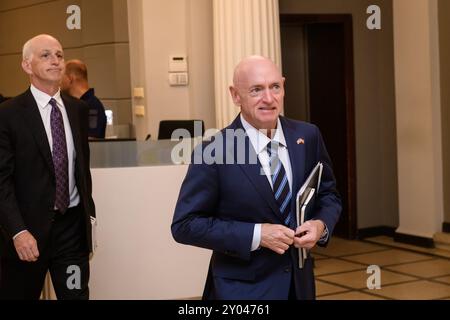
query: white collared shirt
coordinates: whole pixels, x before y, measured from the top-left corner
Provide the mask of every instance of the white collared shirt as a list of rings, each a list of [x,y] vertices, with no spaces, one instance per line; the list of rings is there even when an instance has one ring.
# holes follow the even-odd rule
[[[257,155],[266,176],[272,189],[273,189],[272,178],[271,179],[269,156],[266,148],[269,142],[274,141],[279,144],[278,155],[285,169],[290,188],[292,191],[292,170],[287,146],[280,119],[278,117],[277,127],[273,139],[268,138],[264,133],[255,128],[245,120],[241,113],[240,117],[243,127]],[[261,224],[255,224],[251,249],[253,251],[259,248],[261,240]]]
[[[282,128],[280,120],[278,118],[277,129],[275,130],[275,134],[272,140],[269,138],[262,132],[255,128],[246,121],[241,114],[241,121],[244,128],[256,153],[265,173],[268,180],[273,190],[272,177],[271,179],[269,156],[266,148],[268,144],[272,141],[279,143],[278,155],[283,165],[286,172],[287,177],[290,188],[292,191],[292,172],[290,160],[286,142]]]
[[[51,152],[53,151],[53,141],[51,131],[51,126],[50,117],[52,108],[49,102],[53,97],[56,100],[58,108],[60,109],[63,119],[68,153],[68,161],[69,189],[70,201],[69,208],[79,205],[80,199],[79,194],[75,182],[75,163],[76,155],[70,122],[69,121],[66,110],[59,91],[52,97],[31,85],[31,92],[37,104],[44,126],[47,136]]]

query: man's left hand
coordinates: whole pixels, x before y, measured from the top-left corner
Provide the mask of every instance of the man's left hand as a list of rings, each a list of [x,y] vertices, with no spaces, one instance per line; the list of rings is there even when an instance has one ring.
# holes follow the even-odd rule
[[[325,224],[320,220],[308,220],[296,229],[294,240],[294,246],[297,248],[304,248],[309,249],[313,248],[319,239],[320,239],[325,228]]]

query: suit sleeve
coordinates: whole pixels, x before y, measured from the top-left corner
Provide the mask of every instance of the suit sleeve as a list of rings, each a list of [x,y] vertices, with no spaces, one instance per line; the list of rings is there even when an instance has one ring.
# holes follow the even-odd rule
[[[317,204],[314,219],[321,220],[323,221],[328,229],[329,234],[328,239],[329,240],[342,210],[342,206],[340,196],[336,188],[336,181],[333,172],[332,163],[327,151],[321,134],[318,128],[316,126],[317,142],[317,159],[323,163],[323,169]],[[328,241],[324,243],[318,243],[321,245],[326,246]]]
[[[92,196],[92,179],[90,169],[90,153],[88,133],[89,113],[89,109],[87,104],[83,103],[83,107],[79,109],[81,114],[80,117],[81,119],[80,124],[82,127],[82,141],[84,161],[85,175],[86,187],[86,191],[89,208],[90,208],[89,213],[91,216],[96,217],[95,206]]]
[[[171,228],[173,237],[177,242],[209,249],[220,252],[224,254],[245,260],[249,260],[254,229],[255,224],[240,221],[226,220],[216,214],[218,205],[220,200],[220,193],[219,176],[217,164],[203,164],[191,164],[182,185],[176,207]]]
[[[18,206],[15,194],[15,190],[13,178],[14,170],[14,151],[11,133],[8,127],[6,116],[4,113],[0,113],[0,225],[11,239],[18,232],[26,229],[26,227]]]

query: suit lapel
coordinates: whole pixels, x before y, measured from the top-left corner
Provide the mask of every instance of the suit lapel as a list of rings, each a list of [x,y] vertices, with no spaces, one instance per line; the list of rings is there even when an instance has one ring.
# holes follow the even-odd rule
[[[250,181],[263,200],[266,201],[278,219],[282,218],[281,217],[281,213],[278,205],[275,200],[273,192],[269,182],[262,168],[262,166],[248,136],[245,134],[245,151],[246,155],[244,164],[238,164],[241,169],[245,175]],[[245,130],[244,129],[240,120],[239,114],[238,116],[229,128],[234,130],[239,129]],[[227,146],[229,142],[234,148],[234,160],[237,164],[237,143],[232,143],[232,141],[227,141]],[[252,165],[248,159],[256,159],[257,163]]]
[[[304,143],[297,144],[297,140],[306,138],[296,131],[284,117],[281,117],[281,121],[284,135],[286,140],[292,171],[293,178],[292,189],[291,212],[295,214],[296,210],[296,199],[297,193],[301,186],[305,178],[305,147]]]
[[[279,219],[281,218],[281,213],[277,203],[276,204],[275,198],[270,185],[265,174],[263,173],[261,174],[262,167],[258,159],[258,164],[240,164],[240,167],[260,195],[267,203]]]
[[[300,134],[284,117],[280,117],[287,146],[293,175],[292,190],[291,211],[294,215],[296,211],[296,199],[297,193],[301,186],[305,178],[305,143],[296,143],[300,139],[306,138]],[[245,164],[238,164],[246,176],[260,195],[268,204],[278,219],[281,219],[281,213],[278,205],[275,200],[272,189],[265,174],[261,174],[262,167],[247,135],[245,136],[246,144],[246,157]],[[229,129],[240,129],[244,130],[239,115],[230,126]],[[248,160],[249,159],[257,159],[257,164],[250,164]],[[235,142],[234,147],[235,162],[237,162],[236,156],[237,152]],[[228,140],[227,144],[231,142]]]
[[[74,145],[76,156],[75,161],[76,165],[75,169],[80,168],[79,166],[82,165],[82,161],[80,161],[82,156],[81,140],[79,128],[79,111],[76,106],[72,105],[64,94],[60,94],[63,101],[69,121],[71,129]]]
[[[75,106],[74,107],[62,93],[61,97],[64,103],[64,104],[69,121],[73,138],[75,150],[77,155],[82,153],[81,152],[81,141],[80,134],[79,130],[76,129],[79,128],[79,120],[78,111]]]
[[[26,122],[32,134],[37,145],[49,168],[52,175],[54,175],[54,169],[52,155],[44,125],[39,111],[38,106],[30,90],[26,91],[24,103],[22,105],[24,112],[23,114]]]

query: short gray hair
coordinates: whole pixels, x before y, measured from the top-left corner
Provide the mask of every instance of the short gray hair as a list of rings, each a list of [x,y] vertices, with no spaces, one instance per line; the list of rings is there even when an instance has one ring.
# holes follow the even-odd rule
[[[22,52],[23,58],[23,60],[27,60],[31,58],[34,53],[34,42],[39,39],[44,38],[49,38],[53,39],[59,43],[60,44],[58,40],[52,36],[47,34],[40,34],[30,39],[24,44]]]
[[[29,40],[24,44],[22,52],[23,58],[23,60],[27,60],[31,57],[33,53],[32,46],[32,42],[34,38],[33,38]]]

